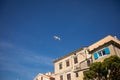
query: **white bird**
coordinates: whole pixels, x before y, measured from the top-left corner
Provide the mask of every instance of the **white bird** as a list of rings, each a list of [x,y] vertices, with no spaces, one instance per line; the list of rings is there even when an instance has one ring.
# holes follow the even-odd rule
[[[56,40],[60,40],[60,37],[56,36],[54,36],[52,37]]]

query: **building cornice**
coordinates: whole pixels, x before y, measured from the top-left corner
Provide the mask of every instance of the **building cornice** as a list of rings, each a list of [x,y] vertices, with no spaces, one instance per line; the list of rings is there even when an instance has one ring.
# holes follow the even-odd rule
[[[85,50],[83,49],[87,47],[83,47],[81,48],[80,48],[64,56],[54,60],[53,62],[55,63],[67,57],[77,53],[78,52],[83,50]]]
[[[98,49],[103,47],[106,46],[111,45],[111,44],[119,48],[120,48],[120,44],[116,43],[116,42],[112,40],[110,41],[105,43],[101,45],[100,45],[89,52],[92,53],[93,53],[93,52],[98,50]]]
[[[88,47],[88,48],[90,52],[93,51],[101,46],[112,43],[113,45],[113,43],[118,46],[120,45],[120,41],[117,39],[116,39],[113,37],[109,35],[109,36],[106,37],[100,40],[93,44]]]

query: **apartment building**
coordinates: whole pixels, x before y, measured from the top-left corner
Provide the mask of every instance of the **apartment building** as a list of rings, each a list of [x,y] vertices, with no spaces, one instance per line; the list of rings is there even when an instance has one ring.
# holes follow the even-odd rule
[[[72,52],[72,53],[69,54],[55,60],[54,62],[55,76],[55,80],[83,80],[84,75],[84,71],[90,70],[89,69],[89,65],[94,62],[98,61],[102,61],[106,58],[111,56],[112,55],[116,55],[120,57],[120,41],[115,37],[113,37],[109,35],[109,36],[106,37],[91,45],[87,47],[84,47]]]
[[[55,60],[54,61],[54,78],[53,76],[51,77],[47,75],[43,74],[38,74],[34,80],[55,80],[53,79],[58,80],[83,80],[84,74],[85,71],[89,70],[89,65],[92,63],[101,61],[101,63],[104,59],[109,57],[113,55],[118,55],[116,56],[120,57],[120,41],[115,37],[109,35],[109,36],[106,37],[102,39],[87,47],[83,47],[68,54]]]
[[[90,55],[91,54],[92,54],[92,58],[93,62],[97,62],[95,61],[99,62],[97,61],[102,61],[106,58],[110,57],[112,55],[118,55],[116,56],[120,57],[120,41],[115,37],[113,37],[109,35],[109,36],[106,37],[93,44],[88,47]]]
[[[40,73],[33,79],[36,80],[55,80],[54,75],[53,73],[49,72],[44,74]]]
[[[55,76],[55,80],[82,80],[83,78],[83,71],[87,70],[89,67],[88,67],[90,64],[92,60],[91,59],[91,55],[88,53],[87,48],[88,47],[84,47],[79,49],[75,51],[74,50],[71,54],[70,52],[69,54],[57,59],[54,61],[54,65],[55,73],[54,72]]]

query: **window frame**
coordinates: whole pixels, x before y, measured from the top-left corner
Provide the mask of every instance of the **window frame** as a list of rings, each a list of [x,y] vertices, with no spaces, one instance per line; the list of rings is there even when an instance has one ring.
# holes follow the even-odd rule
[[[61,63],[60,61],[59,66],[60,71],[63,67],[62,66],[62,62]]]
[[[71,73],[68,73],[67,76],[67,80],[72,80],[71,77]]]
[[[76,55],[74,58],[74,64],[77,64],[78,63],[78,59]]]
[[[89,58],[87,61],[87,66],[90,66],[91,62],[91,60]]]
[[[66,67],[69,67],[70,65],[70,60],[68,60],[70,59],[66,60]]]
[[[76,77],[79,77],[79,73],[77,71],[75,74]]]
[[[104,47],[106,48],[100,49],[100,50],[95,52],[94,54],[94,58],[95,60],[96,60],[103,57],[109,54],[110,54],[110,48],[108,47]],[[104,50],[109,49],[109,53],[105,53],[107,52]],[[95,59],[95,58],[95,53],[97,56],[98,57]]]
[[[63,75],[60,75],[60,80],[63,80]]]
[[[43,80],[43,77],[41,77],[41,80]]]
[[[98,56],[98,58],[102,57],[106,55],[105,53],[105,49],[107,49],[105,48],[103,49],[102,49],[98,51],[97,50]]]

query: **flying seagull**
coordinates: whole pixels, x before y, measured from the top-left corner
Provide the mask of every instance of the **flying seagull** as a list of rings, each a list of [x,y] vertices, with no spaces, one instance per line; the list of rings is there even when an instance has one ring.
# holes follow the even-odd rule
[[[54,36],[52,37],[56,40],[60,40],[60,37],[56,36]]]

